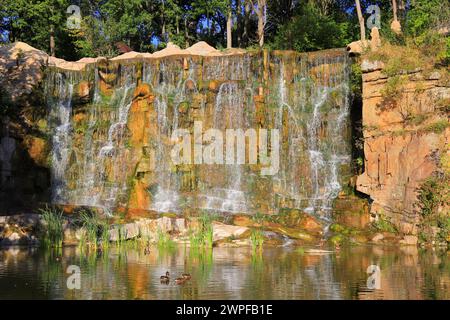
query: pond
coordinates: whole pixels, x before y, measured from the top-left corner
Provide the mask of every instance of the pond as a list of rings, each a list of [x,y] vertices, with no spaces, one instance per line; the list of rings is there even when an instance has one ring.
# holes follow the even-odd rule
[[[150,252],[136,248],[113,248],[103,251],[86,251],[76,247],[67,247],[57,250],[46,250],[39,248],[18,248],[0,249],[0,299],[450,299],[450,253],[443,251],[423,250],[412,247],[393,247],[362,246],[342,248],[339,252],[319,253],[310,253],[306,250],[292,247],[265,248],[260,252],[254,252],[248,248],[237,248],[191,249],[184,247],[166,249],[150,248]],[[181,284],[176,284],[174,280],[186,271],[192,278]],[[168,270],[171,276],[169,284],[161,284],[160,278]],[[79,289],[68,289],[68,282],[72,285],[79,283]]]

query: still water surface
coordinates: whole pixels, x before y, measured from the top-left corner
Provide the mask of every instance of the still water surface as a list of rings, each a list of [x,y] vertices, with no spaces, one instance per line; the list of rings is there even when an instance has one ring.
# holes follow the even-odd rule
[[[171,250],[152,248],[150,254],[145,254],[144,250],[112,248],[106,251],[87,254],[76,248],[65,248],[58,252],[35,248],[27,249],[0,249],[0,299],[450,299],[450,253],[412,248],[376,247],[354,247],[342,249],[339,253],[321,254],[310,254],[291,248],[265,248],[262,253],[253,254],[249,248],[214,248],[214,250],[200,251],[182,247]],[[80,290],[69,290],[66,285],[69,276],[66,272],[69,265],[80,266]],[[370,265],[379,266],[379,278],[369,284],[379,285],[379,289],[369,289],[367,269]],[[184,272],[191,273],[192,279],[179,286],[172,280]],[[169,285],[160,284],[160,278],[168,270],[172,276]]]

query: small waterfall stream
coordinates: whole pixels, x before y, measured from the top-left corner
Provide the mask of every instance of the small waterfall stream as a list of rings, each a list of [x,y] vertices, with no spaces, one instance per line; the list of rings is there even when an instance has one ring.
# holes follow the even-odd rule
[[[51,104],[50,117],[54,119],[50,121],[54,123],[52,138],[52,150],[51,154],[52,168],[52,198],[55,203],[64,203],[66,188],[66,183],[65,174],[71,152],[71,131],[72,101],[75,78],[69,73],[55,73],[47,83],[53,83],[55,98]],[[50,86],[45,89],[49,90]]]

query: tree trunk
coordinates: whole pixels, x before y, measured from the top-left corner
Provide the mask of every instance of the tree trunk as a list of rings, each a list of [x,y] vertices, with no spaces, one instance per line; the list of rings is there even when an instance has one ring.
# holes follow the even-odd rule
[[[397,10],[397,2],[396,0],[392,0],[393,17],[393,21],[391,24],[391,30],[395,33],[399,35],[401,34],[401,25],[398,19]]]
[[[228,49],[232,48],[232,15],[231,2],[227,17],[227,28],[226,26],[227,32],[227,47]]]
[[[207,11],[207,23],[208,33],[208,37],[212,36],[211,35],[211,24],[210,20],[209,11]]]
[[[52,24],[50,27],[50,53],[52,57],[55,57],[55,45],[54,32],[54,28]]]
[[[236,14],[237,24],[236,28],[237,38],[237,47],[241,47],[242,35],[242,21],[241,6],[241,2],[240,0],[236,0]]]
[[[392,0],[393,14],[394,21],[397,21],[398,20],[397,11],[397,7],[396,0]]]
[[[365,30],[364,17],[363,17],[361,8],[359,0],[355,0],[356,4],[356,8],[360,27],[361,39],[363,41],[365,41],[366,37],[365,36]]]
[[[264,42],[264,34],[265,20],[266,0],[258,0],[258,8],[257,12],[258,20],[258,38],[259,46],[263,48]]]
[[[244,0],[246,1],[245,5],[244,14],[244,28],[242,36],[243,42],[244,40],[244,45],[247,46],[248,44],[249,36],[249,25],[250,21],[251,5],[250,0]]]
[[[187,49],[189,47],[188,32],[188,28],[187,19],[185,16],[184,20],[184,24],[185,40],[185,45]]]
[[[162,40],[165,42],[169,41],[166,38],[166,29],[164,13],[165,11],[165,5],[163,0],[162,2],[162,10],[161,14],[162,26]]]
[[[11,27],[9,34],[8,32],[9,41],[10,43],[14,43],[16,40],[16,36],[15,31],[13,27]]]

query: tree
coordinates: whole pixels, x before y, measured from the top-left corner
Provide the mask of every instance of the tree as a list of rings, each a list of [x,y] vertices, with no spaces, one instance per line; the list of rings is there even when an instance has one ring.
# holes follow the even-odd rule
[[[266,16],[267,0],[257,0],[257,6],[256,11],[258,18],[258,30],[257,28],[258,40],[259,45],[261,48],[264,44],[264,30],[266,22]],[[252,6],[255,6],[254,2]]]
[[[278,49],[289,49],[303,52],[330,48],[343,47],[353,40],[353,35],[350,27],[352,24],[348,21],[350,16],[344,15],[341,16],[339,11],[334,16],[331,12],[327,15],[323,15],[320,9],[312,1],[305,4],[300,4],[295,7],[288,22],[280,27],[269,46]]]
[[[360,29],[360,37],[361,41],[365,41],[366,37],[365,36],[365,27],[364,16],[363,18],[360,2],[359,0],[355,0],[357,13]]]
[[[401,32],[401,27],[400,23],[398,19],[397,12],[397,5],[396,0],[392,0],[393,19],[393,21],[391,24],[391,28],[396,34],[400,34]]]
[[[232,5],[231,1],[230,1],[227,14],[227,48],[232,48]]]
[[[10,41],[23,41],[41,50],[47,51],[51,54],[70,59],[75,58],[73,42],[66,27],[66,23],[67,17],[66,12],[67,8],[70,4],[70,0],[4,0],[0,13],[0,32],[7,32]]]

